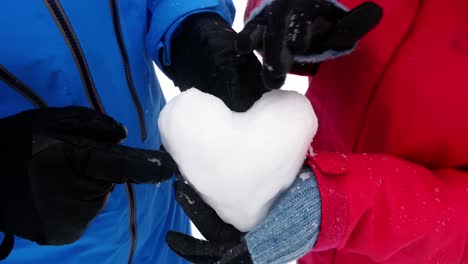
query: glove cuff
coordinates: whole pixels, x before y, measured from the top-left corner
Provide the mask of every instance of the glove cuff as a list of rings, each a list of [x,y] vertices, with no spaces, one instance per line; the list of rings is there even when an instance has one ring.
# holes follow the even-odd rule
[[[332,50],[331,49],[319,54],[315,54],[308,56],[294,56],[294,61],[298,63],[306,63],[313,64],[322,62],[330,60],[347,55],[353,52],[356,46],[355,44],[353,47],[349,49],[344,51],[340,51]]]
[[[319,63],[325,61],[334,59],[349,54],[355,49],[356,45],[353,46],[353,47],[347,50],[334,50],[330,49],[318,54],[313,54],[306,56],[294,56],[293,58],[296,63],[307,64],[312,64]],[[254,9],[250,14],[249,18],[245,21],[245,25],[246,24],[259,15],[271,4],[277,0],[263,0],[259,6]],[[342,4],[335,0],[323,0],[332,4],[336,7],[345,11],[349,11],[349,9]]]
[[[276,0],[263,0],[259,5],[252,10],[249,17],[244,21],[245,23],[243,24],[246,24],[256,17],[258,15],[263,12],[264,9]],[[331,3],[337,7],[345,11],[349,11],[349,9],[345,6],[336,0],[324,0]]]
[[[272,263],[285,263],[299,258],[309,252],[316,243],[320,227],[321,219],[321,200],[315,176],[309,167],[302,169],[293,185],[287,191],[281,195],[275,203],[266,219],[254,229],[244,236],[252,259],[255,264]]]

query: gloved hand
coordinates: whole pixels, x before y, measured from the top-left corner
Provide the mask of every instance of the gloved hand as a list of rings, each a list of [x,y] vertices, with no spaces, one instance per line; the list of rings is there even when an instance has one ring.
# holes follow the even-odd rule
[[[241,112],[248,110],[252,105],[266,91],[261,80],[261,64],[253,53],[239,54],[235,48],[235,41],[237,34],[225,20],[215,13],[200,13],[188,17],[181,25],[177,34],[172,38],[171,53],[171,66],[163,66],[166,73],[182,91],[194,87],[202,91],[213,95],[221,99],[231,110]]]
[[[176,194],[176,199],[207,241],[199,240],[187,235],[172,231],[168,232],[166,239],[169,246],[173,251],[187,260],[196,263],[236,264],[240,263],[247,264],[287,263],[304,255],[314,246],[319,232],[321,215],[321,201],[315,178],[310,169],[304,169],[291,187],[278,198],[266,218],[261,223],[248,233],[244,234],[231,225],[223,222],[212,208],[207,205],[200,197],[187,183],[180,181],[174,183]]]
[[[156,183],[170,178],[176,169],[176,164],[168,154],[164,152],[133,149],[117,144],[127,136],[125,128],[110,117],[98,113],[90,109],[79,107],[66,107],[27,111],[0,120],[0,144],[1,148],[0,161],[0,231],[8,235],[5,243],[11,247],[11,236],[16,235],[36,242],[42,245],[61,245],[73,242],[81,236],[91,221],[104,207],[115,184],[128,182],[141,183]]]
[[[266,86],[271,89],[280,88],[284,83],[286,75],[289,71],[300,74],[313,73],[317,70],[319,62],[330,59],[350,53],[358,41],[373,28],[377,25],[382,16],[382,9],[374,3],[367,2],[349,11],[334,0],[274,0],[264,1],[263,5],[253,12],[253,15],[237,38],[237,49],[242,53],[249,53],[253,50],[259,50],[263,56],[263,78]]]

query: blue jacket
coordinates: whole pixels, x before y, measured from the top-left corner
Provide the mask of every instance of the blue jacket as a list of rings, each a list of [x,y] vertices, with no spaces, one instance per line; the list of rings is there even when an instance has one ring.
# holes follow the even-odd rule
[[[39,1],[15,0],[2,1],[0,11],[0,76],[14,76],[17,85],[8,85],[4,78],[0,78],[0,118],[37,107],[79,105],[91,107],[109,114],[127,127],[130,134],[124,143],[129,146],[157,150],[161,144],[157,126],[158,115],[165,102],[153,68],[153,62],[169,64],[170,42],[172,34],[187,15],[199,12],[216,12],[232,23],[234,16],[234,6],[230,0],[48,0]],[[170,181],[159,185],[117,185],[106,208],[94,221],[81,239],[70,245],[57,247],[39,246],[32,242],[17,238],[14,250],[4,263],[110,263],[126,263],[131,251],[132,237],[131,227],[136,227],[136,244],[132,263],[184,263],[165,245],[165,235],[168,228],[188,232],[189,222],[174,200]],[[162,54],[162,62],[157,61],[158,54]]]

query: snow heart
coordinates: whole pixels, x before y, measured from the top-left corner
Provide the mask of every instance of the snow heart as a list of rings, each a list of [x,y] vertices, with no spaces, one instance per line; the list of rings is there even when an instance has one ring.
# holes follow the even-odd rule
[[[245,113],[234,113],[218,98],[195,89],[190,89],[173,99],[161,112],[159,120],[159,127],[164,146],[178,164],[181,173],[185,178],[225,222],[232,224],[242,232],[249,231],[263,219],[277,196],[292,184],[304,162],[309,147],[318,127],[316,116],[309,101],[299,93],[276,90],[265,94]]]

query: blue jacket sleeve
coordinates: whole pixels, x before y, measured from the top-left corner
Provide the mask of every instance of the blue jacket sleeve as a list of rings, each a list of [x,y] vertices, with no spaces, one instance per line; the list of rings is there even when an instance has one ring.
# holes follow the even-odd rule
[[[235,8],[231,0],[148,0],[148,9],[151,14],[150,19],[149,31],[146,40],[147,49],[152,58],[161,69],[161,62],[165,65],[170,65],[171,40],[174,33],[183,20],[190,15],[203,12],[213,12],[222,16],[228,23],[232,24],[235,16]],[[163,55],[160,59],[159,57],[161,50]]]

